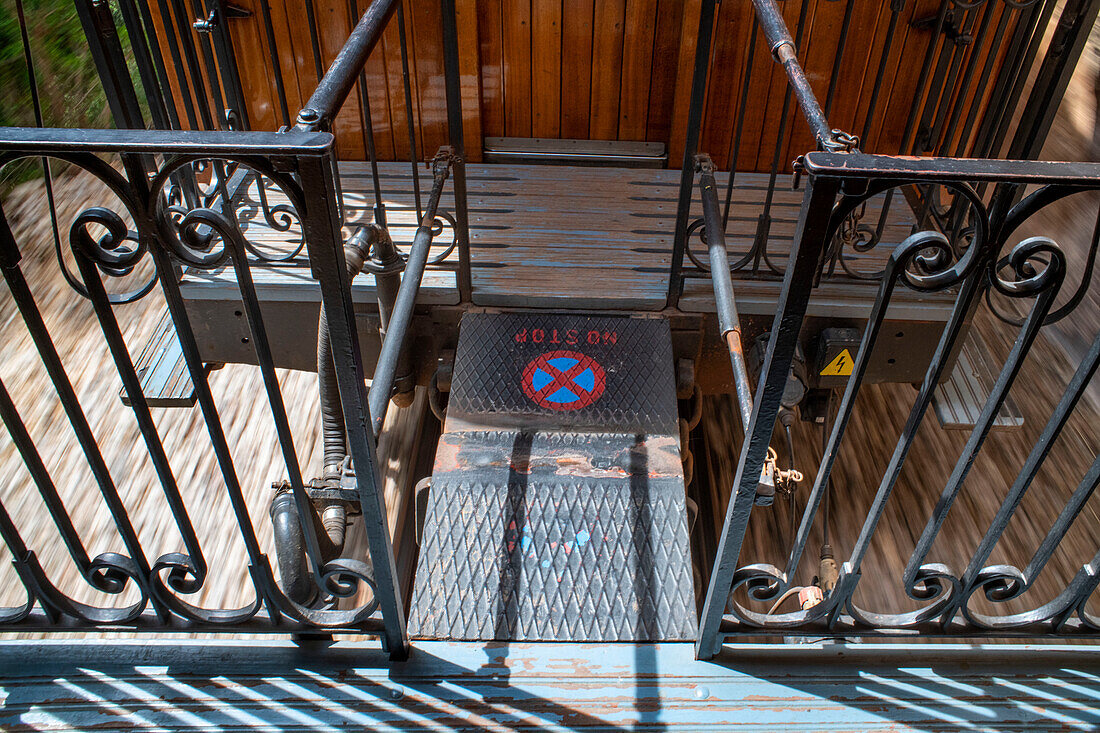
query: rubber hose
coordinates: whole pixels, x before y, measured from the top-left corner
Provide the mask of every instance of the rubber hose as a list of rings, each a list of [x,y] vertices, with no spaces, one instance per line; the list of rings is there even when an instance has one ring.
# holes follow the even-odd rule
[[[346,508],[343,504],[333,503],[323,509],[321,521],[327,535],[336,553],[342,552],[345,539],[345,533],[347,522]]]
[[[318,379],[324,450],[323,472],[326,477],[332,475],[339,476],[340,466],[347,454],[346,435],[341,401],[332,353],[327,318],[323,307],[319,315],[317,353]]]
[[[330,334],[325,310],[322,306],[318,321],[317,366],[324,450],[323,473],[327,477],[340,475],[340,467],[347,455],[347,439],[335,365],[331,347]],[[345,244],[344,251],[350,281],[361,272],[368,257],[371,247],[383,237],[389,238],[388,232],[376,224],[371,224],[358,229]]]
[[[303,531],[292,492],[284,492],[276,495],[272,502],[269,510],[273,528],[273,537],[279,569],[281,585],[288,598],[301,605],[309,606],[315,598],[316,589],[309,572],[304,551],[305,541]]]

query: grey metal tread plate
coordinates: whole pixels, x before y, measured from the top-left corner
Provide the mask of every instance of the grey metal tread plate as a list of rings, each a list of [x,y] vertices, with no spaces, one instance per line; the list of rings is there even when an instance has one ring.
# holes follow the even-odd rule
[[[469,640],[644,641],[695,639],[696,615],[668,324],[664,320],[511,313],[467,315],[462,322],[444,434],[440,439],[431,484],[409,622],[410,634],[417,638]]]
[[[972,429],[977,423],[990,393],[990,386],[996,381],[997,375],[990,367],[981,352],[983,344],[975,346],[968,343],[961,349],[955,364],[948,378],[938,385],[933,394],[933,407],[940,425],[946,429]],[[1022,413],[1009,396],[998,411],[993,424],[993,428],[1017,428],[1022,426],[1024,421]]]
[[[465,640],[651,641],[695,639],[696,613],[682,479],[654,479],[643,473],[626,479],[584,479],[555,475],[524,475],[505,467],[494,474],[464,478],[454,474],[433,477],[409,624],[413,637]]]
[[[170,314],[166,309],[151,338],[144,348],[134,366],[140,381],[142,391],[150,407],[192,407],[196,400],[194,388]],[[127,407],[131,404],[126,388],[122,387],[119,392],[120,399]]]
[[[678,435],[676,398],[669,325],[665,319],[511,312],[503,313],[469,313],[462,318],[445,428],[449,431],[490,427]],[[564,375],[571,366],[579,370],[578,381],[546,382],[547,378]],[[585,372],[577,360],[592,360],[591,371]],[[566,390],[548,389],[558,383]]]

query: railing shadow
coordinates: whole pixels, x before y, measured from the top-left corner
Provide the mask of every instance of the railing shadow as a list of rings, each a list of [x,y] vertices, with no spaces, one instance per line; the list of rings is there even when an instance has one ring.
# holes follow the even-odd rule
[[[1100,662],[1084,648],[965,647],[755,646],[726,650],[715,663],[692,661],[690,644],[651,646],[649,655],[628,647],[566,648],[561,645],[425,644],[415,649],[408,662],[391,664],[380,651],[339,644],[320,653],[289,646],[219,646],[114,644],[50,644],[38,649],[1,644],[0,685],[5,694],[0,720],[4,730],[116,728],[254,730],[329,730],[354,726],[375,730],[600,730],[836,728],[934,731],[1047,729],[1094,730],[1100,728]]]

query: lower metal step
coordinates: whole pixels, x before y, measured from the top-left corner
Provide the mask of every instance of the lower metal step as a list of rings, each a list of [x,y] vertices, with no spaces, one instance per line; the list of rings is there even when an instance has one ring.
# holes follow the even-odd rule
[[[430,488],[409,624],[410,635],[423,639],[557,641],[663,641],[695,639],[696,619],[669,326],[665,320],[510,313],[474,313],[462,321],[444,433],[439,444]]]
[[[170,313],[166,309],[152,336],[134,365],[147,403],[151,407],[192,407],[196,402],[195,391]],[[120,400],[127,406],[132,404],[124,386],[119,392]]]
[[[989,366],[982,352],[985,346],[968,343],[961,349],[951,374],[936,389],[933,395],[933,407],[940,425],[946,429],[972,429],[977,423],[990,394],[991,385],[995,383],[997,375]],[[1022,413],[1009,396],[998,412],[993,423],[993,428],[1018,428],[1024,424]]]

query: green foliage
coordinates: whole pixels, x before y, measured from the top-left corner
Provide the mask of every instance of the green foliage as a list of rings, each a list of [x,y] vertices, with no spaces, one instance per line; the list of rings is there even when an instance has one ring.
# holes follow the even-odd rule
[[[105,97],[89,52],[82,28],[72,0],[22,0],[45,125],[56,127],[105,127],[111,124]],[[35,124],[29,76],[27,71],[15,0],[0,0],[0,126],[31,126]]]

